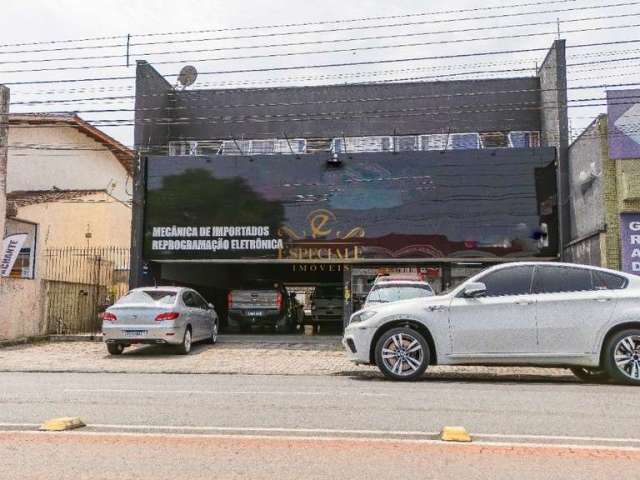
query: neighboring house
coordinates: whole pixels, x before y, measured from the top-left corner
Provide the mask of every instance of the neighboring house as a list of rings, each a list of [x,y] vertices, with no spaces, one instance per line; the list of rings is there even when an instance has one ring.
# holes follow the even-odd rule
[[[569,162],[571,226],[571,240],[565,244],[565,253],[569,261],[623,270],[632,273],[640,274],[640,249],[636,252],[635,258],[632,251],[626,260],[622,258],[622,244],[632,233],[628,226],[640,228],[640,215],[640,158],[610,158],[609,149],[610,133],[608,116],[604,114],[597,117],[572,144],[569,149]],[[636,263],[636,271],[633,270],[633,257]],[[636,237],[637,244],[640,248],[640,237]],[[621,225],[626,223],[628,227],[621,230]]]
[[[9,114],[8,157],[6,176],[6,223],[3,234],[27,233],[27,238],[8,278],[0,284],[0,300],[4,313],[0,318],[0,340],[34,336],[55,332],[94,330],[99,305],[115,295],[110,290],[127,276],[131,225],[131,201],[133,152],[103,132],[73,114]]]
[[[9,114],[9,150],[7,174],[7,186],[8,214],[22,220],[38,224],[36,250],[41,254],[47,249],[69,247],[130,247],[131,201],[133,152],[106,134],[74,114]],[[35,255],[36,266],[24,271],[34,275],[43,256]]]

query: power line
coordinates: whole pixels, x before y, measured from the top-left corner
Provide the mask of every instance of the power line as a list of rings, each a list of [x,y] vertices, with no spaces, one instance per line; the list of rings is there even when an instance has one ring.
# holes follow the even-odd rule
[[[438,15],[476,11],[523,7],[547,5],[551,4],[572,2],[577,0],[553,0],[549,1],[536,2],[508,5],[497,5],[454,10],[434,11],[400,15],[386,16],[364,17],[352,19],[344,19],[284,24],[250,26],[232,27],[227,28],[181,31],[138,34],[132,34],[131,37],[140,37],[169,36],[218,32],[227,31],[234,31],[279,28],[288,28],[298,26],[305,26],[327,24],[341,24],[365,21],[384,20],[432,15]],[[121,38],[127,35],[114,35],[112,36],[90,37],[77,39],[55,40],[6,44],[0,44],[0,48],[16,46],[22,46],[79,42],[104,40]]]
[[[141,56],[196,53],[210,53],[216,51],[259,49],[294,46],[374,40],[379,40],[420,36],[456,33],[466,33],[478,31],[506,29],[547,25],[555,25],[558,21],[553,21],[534,22],[496,26],[490,26],[448,30],[421,32],[417,32],[338,39],[327,39],[269,44],[260,44],[256,45],[209,48],[190,50],[181,50],[135,53],[131,56]],[[79,57],[62,57],[0,61],[0,64],[13,64],[38,63],[104,59],[123,58],[122,54],[114,55],[99,55]],[[640,12],[622,14],[579,18],[564,20],[562,24],[588,21],[634,17],[640,15]],[[490,37],[487,39],[504,38],[515,38],[519,36],[505,36],[501,37]],[[530,35],[557,34],[555,32],[534,33]],[[467,39],[463,41],[486,40],[483,38],[477,39]],[[573,33],[571,30],[564,33]],[[105,65],[99,68],[106,68]]]
[[[376,45],[324,50],[316,50],[297,52],[284,52],[268,54],[245,55],[198,59],[188,59],[155,61],[155,65],[181,64],[186,63],[258,59],[327,54],[350,53],[365,51],[424,46],[431,45],[442,45],[466,43],[479,41],[498,40],[551,35],[556,35],[556,31],[547,32],[527,33],[498,36],[424,42],[418,42],[387,45]],[[108,68],[125,68],[127,64],[114,64],[112,65],[92,65],[70,66],[60,66],[48,68],[37,68],[6,70],[0,72],[0,74],[30,73],[39,72],[103,69]],[[640,27],[640,23],[633,24],[606,26],[568,30],[562,32],[566,34],[590,32],[608,30],[615,30]],[[447,58],[442,56],[437,58]]]
[[[582,85],[563,88],[525,88],[446,93],[413,95],[396,96],[388,97],[380,96],[372,97],[338,98],[330,100],[314,100],[291,102],[275,102],[228,104],[220,104],[209,98],[209,92],[203,92],[201,96],[206,98],[198,99],[198,105],[208,104],[218,109],[274,107],[297,107],[305,105],[325,105],[393,101],[402,101],[447,98],[446,99],[465,97],[480,97],[490,95],[500,95],[520,93],[540,93],[563,90],[580,90],[596,88],[604,88],[604,84]],[[100,113],[133,112],[166,111],[189,110],[193,107],[189,106],[167,107],[100,109],[77,110],[73,113]],[[631,82],[629,83],[607,84],[606,87],[622,87],[638,85],[640,82]],[[600,76],[586,79],[604,78]],[[191,95],[192,99],[196,95]],[[192,93],[201,93],[195,91]],[[161,94],[158,96],[166,96]]]
[[[306,64],[290,66],[285,66],[212,71],[206,72],[200,72],[199,75],[215,75],[277,71],[298,70],[341,67],[393,63],[400,63],[414,61],[435,60],[457,58],[465,58],[479,56],[488,56],[519,53],[526,53],[544,51],[548,51],[548,47],[538,47],[538,48],[503,50],[483,52],[477,52],[449,55],[415,57],[375,60],[352,62],[342,62],[323,64]],[[137,78],[134,76],[109,76],[105,77],[43,80],[36,80],[12,82],[5,83],[6,86],[36,84],[71,83],[116,80],[131,80]],[[640,38],[631,40],[626,40],[588,43],[584,44],[569,45],[565,48],[579,48],[636,43],[640,42]]]

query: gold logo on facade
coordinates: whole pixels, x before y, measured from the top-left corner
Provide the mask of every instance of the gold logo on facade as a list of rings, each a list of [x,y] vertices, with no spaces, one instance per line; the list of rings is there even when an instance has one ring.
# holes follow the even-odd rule
[[[333,232],[330,223],[337,221],[336,215],[328,209],[318,209],[309,213],[307,220],[309,224],[309,233],[312,239],[327,239]],[[355,227],[344,234],[338,230],[335,234],[336,239],[344,240],[354,238],[363,238],[365,234],[363,227]],[[278,235],[288,237],[295,240],[304,240],[307,236],[307,231],[303,230],[300,234],[288,226],[283,226],[278,231]]]

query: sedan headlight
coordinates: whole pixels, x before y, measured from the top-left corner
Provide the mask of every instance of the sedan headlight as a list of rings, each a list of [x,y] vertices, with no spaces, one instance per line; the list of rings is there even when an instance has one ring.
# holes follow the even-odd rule
[[[377,312],[373,310],[364,310],[357,312],[351,316],[350,323],[356,323],[365,321],[371,318],[377,314]]]

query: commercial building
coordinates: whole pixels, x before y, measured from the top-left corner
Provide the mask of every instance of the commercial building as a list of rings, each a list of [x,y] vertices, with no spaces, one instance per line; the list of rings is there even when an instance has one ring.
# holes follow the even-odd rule
[[[616,90],[607,92],[608,113],[598,116],[572,144],[569,149],[570,206],[571,220],[570,236],[565,247],[566,257],[571,261],[622,270],[629,273],[640,274],[640,139],[637,119],[640,114],[640,90]]]
[[[139,159],[134,194],[131,284],[176,283],[198,287],[225,317],[227,291],[263,282],[284,284],[292,289],[337,284],[342,292],[342,320],[359,307],[375,276],[386,271],[414,272],[428,279],[437,291],[448,288],[488,264],[521,259],[557,260],[569,217],[556,200],[568,188],[567,161],[566,67],[563,41],[555,41],[535,76],[452,81],[387,83],[252,89],[175,89],[145,61],[137,64],[135,141]]]

